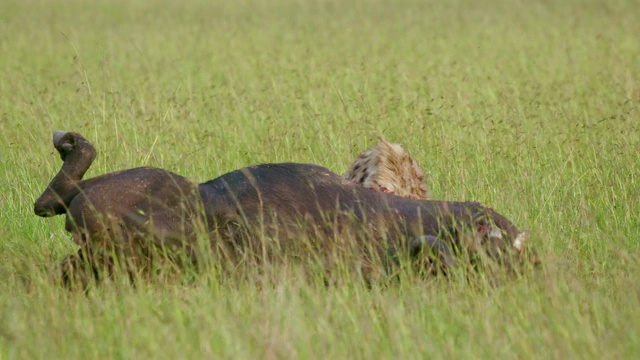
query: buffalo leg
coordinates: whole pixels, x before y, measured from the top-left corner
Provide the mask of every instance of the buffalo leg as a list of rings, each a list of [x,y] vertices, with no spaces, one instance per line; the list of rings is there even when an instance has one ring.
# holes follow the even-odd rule
[[[84,290],[86,290],[92,280],[97,281],[99,278],[98,269],[86,258],[84,249],[80,249],[77,253],[66,257],[61,264],[61,279],[64,286],[70,289],[74,288],[78,286]]]
[[[438,268],[446,274],[447,270],[456,267],[456,262],[450,247],[436,236],[428,235],[424,235],[411,241],[409,250],[412,261],[428,266],[433,271],[437,270]]]

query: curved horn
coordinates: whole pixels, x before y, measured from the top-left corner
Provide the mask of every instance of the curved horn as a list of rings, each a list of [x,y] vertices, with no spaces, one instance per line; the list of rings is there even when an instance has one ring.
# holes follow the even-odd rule
[[[513,246],[521,253],[524,249],[524,244],[527,238],[528,232],[524,231],[519,234],[516,237],[514,241]]]

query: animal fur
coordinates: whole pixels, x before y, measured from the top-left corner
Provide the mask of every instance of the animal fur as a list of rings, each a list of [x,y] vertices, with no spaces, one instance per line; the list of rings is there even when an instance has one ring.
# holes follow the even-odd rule
[[[94,147],[78,133],[54,132],[53,142],[64,164],[34,205],[35,214],[44,217],[66,214],[66,228],[80,247],[78,254],[70,257],[63,263],[63,279],[70,282],[87,262],[97,275],[96,268],[114,263],[110,257],[145,266],[147,255],[154,247],[184,250],[195,258],[200,250],[199,232],[204,232],[209,249],[235,264],[250,263],[261,264],[284,255],[299,259],[316,257],[335,260],[337,255],[354,256],[356,264],[366,279],[372,279],[380,261],[384,262],[388,254],[411,253],[414,257],[425,251],[448,257],[453,254],[446,249],[469,249],[474,252],[485,252],[491,258],[503,264],[520,263],[525,237],[508,219],[479,203],[417,200],[366,189],[320,166],[289,163],[256,165],[230,172],[200,184],[162,169],[144,167],[124,170],[87,179],[82,179],[96,156]]]
[[[346,179],[376,191],[392,193],[399,196],[427,200],[431,198],[422,170],[418,164],[401,145],[381,140],[376,146],[360,154],[350,167],[344,176]]]

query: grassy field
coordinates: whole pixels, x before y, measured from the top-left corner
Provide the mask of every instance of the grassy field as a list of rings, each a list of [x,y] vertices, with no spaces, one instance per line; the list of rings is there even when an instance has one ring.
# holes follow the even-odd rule
[[[271,1],[141,0],[3,0],[0,9],[0,359],[51,358],[395,358],[574,358],[615,359],[640,357],[640,34],[638,1],[563,1],[275,0]],[[432,194],[437,199],[482,201],[532,232],[529,246],[537,248],[544,259],[544,270],[499,286],[467,286],[463,281],[406,281],[396,286],[368,289],[356,280],[329,288],[286,278],[267,288],[203,277],[193,282],[146,283],[136,288],[113,284],[85,294],[67,292],[54,282],[60,260],[75,249],[61,218],[41,219],[32,214],[33,203],[62,163],[50,143],[53,129],[79,131],[95,144],[99,154],[87,177],[141,165],[159,166],[202,182],[247,164],[284,161],[316,163],[342,173],[358,153],[375,143],[379,136],[406,146],[426,171]]]

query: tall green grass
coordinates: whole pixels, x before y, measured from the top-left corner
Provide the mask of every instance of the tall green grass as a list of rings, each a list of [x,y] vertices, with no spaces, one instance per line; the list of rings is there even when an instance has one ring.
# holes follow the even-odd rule
[[[640,357],[640,182],[640,9],[636,1],[439,1],[395,0],[153,1],[4,0],[0,10],[0,358],[634,358]],[[32,205],[61,164],[49,138],[54,129],[81,131],[100,152],[87,177],[141,165],[159,166],[202,182],[247,164],[286,161],[316,163],[341,173],[359,152],[374,144],[379,136],[405,145],[425,169],[432,194],[439,199],[482,201],[532,232],[529,245],[542,252],[544,270],[501,286],[468,286],[464,281],[407,281],[394,286],[369,289],[356,280],[328,287],[287,277],[267,287],[204,276],[191,282],[144,283],[135,288],[117,283],[93,290],[88,296],[61,290],[54,280],[60,259],[75,251],[61,218],[41,219],[32,214]]]

